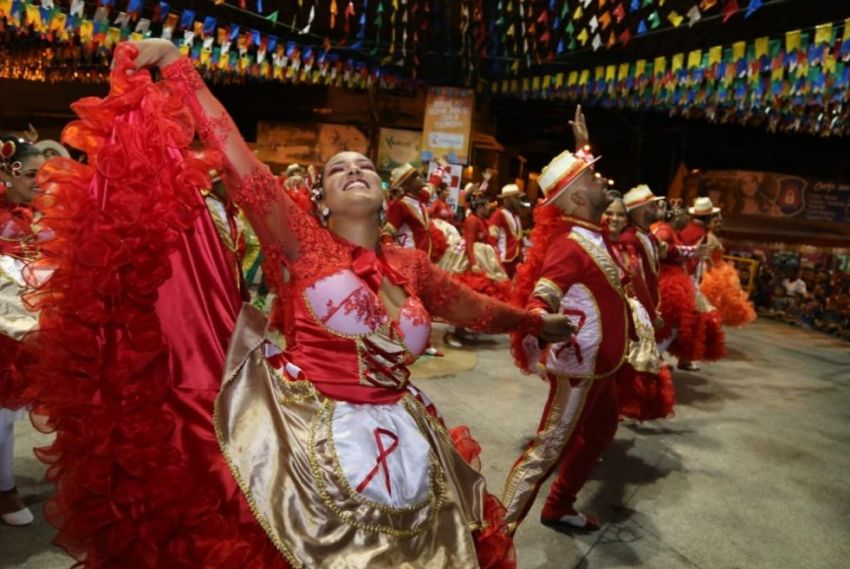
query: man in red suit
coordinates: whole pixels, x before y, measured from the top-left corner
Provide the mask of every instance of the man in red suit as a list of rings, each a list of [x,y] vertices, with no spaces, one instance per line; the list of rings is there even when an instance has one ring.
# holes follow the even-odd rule
[[[661,246],[656,236],[651,232],[650,227],[660,218],[661,212],[659,205],[664,198],[655,196],[647,185],[643,184],[632,189],[624,195],[623,200],[628,215],[629,225],[621,232],[620,241],[636,251],[641,261],[642,273],[648,298],[644,299],[638,298],[642,303],[649,314],[655,318],[656,329],[663,326],[659,310],[660,301],[659,286],[659,279],[661,263]]]
[[[496,242],[496,248],[502,265],[510,278],[513,278],[517,267],[521,261],[523,230],[521,221],[518,214],[521,207],[520,201],[521,191],[516,184],[509,184],[503,187],[499,197],[503,202],[503,206],[495,210],[489,219],[490,234]]]
[[[598,521],[577,511],[574,506],[576,495],[585,483],[598,459],[614,437],[619,419],[615,380],[625,361],[631,329],[627,295],[628,278],[611,250],[606,232],[600,227],[601,217],[611,200],[606,190],[607,182],[593,173],[591,156],[585,150],[573,154],[565,151],[544,168],[538,180],[547,202],[536,215],[537,225],[531,239],[534,243],[517,275],[517,299],[535,310],[572,315],[576,331],[571,341],[541,346],[531,337],[512,336],[513,347],[522,369],[540,371],[550,385],[550,392],[536,436],[514,466],[507,480],[503,501],[507,510],[506,521],[515,529],[527,514],[541,486],[560,463],[560,469],[543,509],[541,520],[544,524],[582,530],[598,530]]]
[[[391,189],[403,192],[401,196],[390,204],[387,213],[387,222],[384,228],[384,239],[393,241],[403,247],[420,249],[430,256],[431,250],[431,236],[429,228],[429,217],[427,205],[430,198],[430,190],[417,170],[411,164],[405,164],[393,170],[391,177]]]

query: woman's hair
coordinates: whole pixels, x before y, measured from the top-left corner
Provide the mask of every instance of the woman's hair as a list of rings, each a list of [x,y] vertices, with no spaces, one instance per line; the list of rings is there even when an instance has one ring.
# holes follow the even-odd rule
[[[766,213],[769,212],[774,203],[774,199],[769,196],[762,188],[763,178],[754,173],[741,176],[737,180],[736,202],[733,210],[737,212],[742,211],[746,198],[741,190],[741,186],[744,180],[751,177],[757,185],[758,189],[755,198],[757,202],[759,210]]]
[[[32,143],[25,139],[13,133],[4,133],[0,135],[0,148],[2,148],[2,154],[0,154],[0,170],[12,176],[16,169],[20,169],[22,160],[32,156],[40,156],[44,153]]]

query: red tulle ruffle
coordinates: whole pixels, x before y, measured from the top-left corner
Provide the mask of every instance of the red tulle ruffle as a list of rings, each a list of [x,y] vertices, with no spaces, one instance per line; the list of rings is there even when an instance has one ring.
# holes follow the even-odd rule
[[[439,263],[448,248],[448,242],[444,233],[431,221],[429,224],[429,230],[431,238],[431,251],[430,258],[433,263]]]
[[[118,48],[109,97],[84,99],[72,105],[79,118],[64,130],[63,142],[87,152],[88,166],[66,159],[51,159],[40,172],[42,223],[54,236],[42,245],[42,258],[35,266],[53,269],[53,276],[27,299],[40,313],[40,329],[24,339],[22,361],[36,412],[47,417],[42,429],[56,433],[54,442],[36,453],[48,465],[47,479],[55,483],[57,491],[45,507],[45,516],[59,531],[54,541],[86,568],[144,569],[239,568],[285,569],[288,565],[253,518],[225,466],[212,431],[211,412],[215,389],[189,389],[182,396],[174,386],[170,355],[157,310],[159,289],[172,278],[171,255],[186,245],[186,236],[200,227],[196,222],[204,208],[198,191],[209,184],[208,171],[219,165],[215,160],[187,155],[194,136],[194,123],[179,94],[166,83],[153,84],[147,72],[126,73],[133,65],[134,50],[126,44]]]
[[[670,336],[676,329],[676,338],[667,350],[678,358],[692,361],[697,359],[695,355],[697,348],[700,321],[696,306],[695,286],[692,279],[682,267],[675,265],[662,265],[659,281],[660,305],[661,316],[664,321],[664,327],[656,331],[656,337],[659,342]]]
[[[511,282],[507,280],[501,281],[495,281],[483,273],[478,273],[470,271],[464,271],[466,272],[453,274],[453,278],[479,293],[504,302],[509,302],[511,295]]]
[[[733,265],[722,261],[704,274],[701,284],[701,290],[705,296],[717,309],[720,313],[723,325],[735,327],[746,325],[756,319],[756,315],[753,305],[741,287],[740,279]]]
[[[675,403],[675,390],[669,366],[663,365],[657,375],[630,369],[630,373],[618,374],[617,392],[620,410],[620,415],[640,421],[648,421],[672,416]]]

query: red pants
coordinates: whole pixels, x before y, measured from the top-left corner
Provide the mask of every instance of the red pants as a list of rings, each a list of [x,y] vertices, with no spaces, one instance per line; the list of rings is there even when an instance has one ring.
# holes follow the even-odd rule
[[[548,519],[556,519],[573,512],[573,505],[577,494],[589,477],[595,464],[613,439],[618,425],[619,411],[616,393],[616,374],[595,380],[550,378],[550,394],[536,437],[528,449],[517,462],[508,478],[503,502],[507,509],[506,522],[519,524],[527,514],[541,486],[561,462],[558,476],[546,501],[542,516]]]

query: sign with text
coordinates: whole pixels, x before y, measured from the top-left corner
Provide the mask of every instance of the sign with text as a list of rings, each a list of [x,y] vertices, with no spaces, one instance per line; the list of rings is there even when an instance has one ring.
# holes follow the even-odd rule
[[[386,128],[380,128],[378,155],[378,169],[385,172],[390,172],[395,168],[409,162],[415,168],[419,169],[422,165],[420,154],[422,134],[418,131],[414,131]]]
[[[429,88],[426,102],[421,151],[423,162],[444,156],[450,163],[466,165],[469,159],[469,152],[474,104],[474,92],[470,89],[446,87]]]
[[[850,222],[850,182],[844,182],[782,174],[748,171],[704,171],[690,174],[684,179],[680,197],[689,205],[697,196],[707,196],[725,213],[777,217],[792,217],[808,221],[841,222]]]

